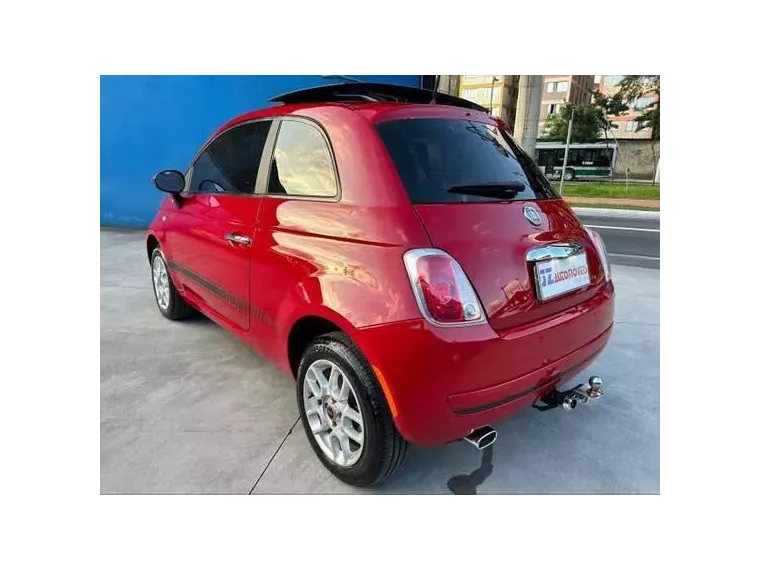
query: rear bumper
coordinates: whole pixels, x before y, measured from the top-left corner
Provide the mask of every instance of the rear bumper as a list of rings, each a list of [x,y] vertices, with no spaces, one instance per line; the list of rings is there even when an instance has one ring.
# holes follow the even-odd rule
[[[422,320],[408,321],[357,330],[356,340],[372,365],[386,393],[398,430],[408,441],[422,445],[439,445],[462,438],[472,430],[501,420],[532,404],[540,396],[568,380],[592,363],[608,342],[612,330],[614,307],[614,286],[609,282],[592,298],[582,304],[538,322],[497,333],[488,325],[473,327],[445,328],[435,327]]]

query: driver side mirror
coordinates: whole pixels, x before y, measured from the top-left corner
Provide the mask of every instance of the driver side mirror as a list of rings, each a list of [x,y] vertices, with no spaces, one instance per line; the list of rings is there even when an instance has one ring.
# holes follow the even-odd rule
[[[157,189],[175,196],[182,192],[185,186],[185,178],[183,174],[176,170],[165,170],[156,174],[153,178],[153,182]]]

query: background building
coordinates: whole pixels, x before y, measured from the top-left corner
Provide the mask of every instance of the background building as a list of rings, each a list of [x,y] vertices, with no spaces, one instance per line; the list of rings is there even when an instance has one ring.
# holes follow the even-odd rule
[[[493,115],[500,117],[514,130],[520,79],[520,75],[460,75],[459,78],[458,95],[489,109]],[[542,134],[547,117],[559,111],[562,106],[567,104],[580,105],[590,103],[594,85],[594,75],[547,75],[542,77],[544,82],[539,119],[539,138]],[[449,87],[454,76],[441,76],[442,89],[449,93],[454,93]]]
[[[101,76],[100,135],[101,140],[100,189],[101,225],[116,226],[147,227],[165,195],[153,188],[152,176],[161,169],[174,168],[184,171],[194,154],[213,132],[226,121],[245,112],[272,105],[268,100],[276,95],[311,86],[350,81],[340,76],[287,75],[283,76]],[[350,76],[354,79],[432,88],[434,76],[406,75]]]
[[[545,122],[549,116],[559,112],[560,108],[569,103],[573,105],[581,105],[590,103],[594,85],[594,75],[544,75],[544,87],[541,104],[541,109],[539,119],[539,138],[541,137],[544,129]]]
[[[621,179],[627,176],[632,179],[651,180],[655,174],[659,153],[659,142],[651,140],[651,128],[636,132],[636,117],[642,113],[637,107],[644,107],[652,100],[647,96],[634,103],[627,115],[609,118],[619,126],[612,133],[617,142],[618,159],[615,163],[613,174],[615,178]],[[440,76],[439,90],[465,98],[491,110],[492,114],[500,116],[514,130],[518,108],[517,102],[521,76],[489,75],[461,75],[457,76]],[[524,81],[530,78],[542,84],[538,130],[538,139],[542,137],[546,119],[567,104],[579,105],[590,104],[593,92],[597,89],[610,96],[617,91],[616,85],[624,76],[584,75],[547,75],[543,76],[523,76]],[[525,93],[523,127],[527,126],[530,81],[525,81]]]
[[[460,75],[459,80],[459,89],[458,96],[471,101],[489,109],[492,115],[497,116],[504,120],[510,128],[514,129],[519,82],[519,75]]]
[[[638,121],[635,119],[642,113],[641,109],[645,107],[653,101],[653,95],[645,95],[633,103],[626,114],[621,116],[609,116],[610,121],[618,127],[614,132],[614,136],[618,139],[652,139],[652,128],[643,129],[637,132]],[[622,75],[596,75],[594,78],[594,87],[606,95],[613,95],[619,90],[617,86],[624,76]]]

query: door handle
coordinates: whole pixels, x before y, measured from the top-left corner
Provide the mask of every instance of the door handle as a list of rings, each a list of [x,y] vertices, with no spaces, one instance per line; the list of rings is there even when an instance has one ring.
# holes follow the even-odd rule
[[[251,241],[251,238],[247,236],[231,233],[230,233],[225,236],[225,239],[232,244],[250,245]]]

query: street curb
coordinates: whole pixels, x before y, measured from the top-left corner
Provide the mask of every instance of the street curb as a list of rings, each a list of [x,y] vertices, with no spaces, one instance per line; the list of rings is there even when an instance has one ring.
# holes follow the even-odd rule
[[[571,207],[576,214],[592,216],[595,215],[608,217],[629,218],[652,219],[660,220],[660,211],[631,210],[619,209],[597,208]]]

